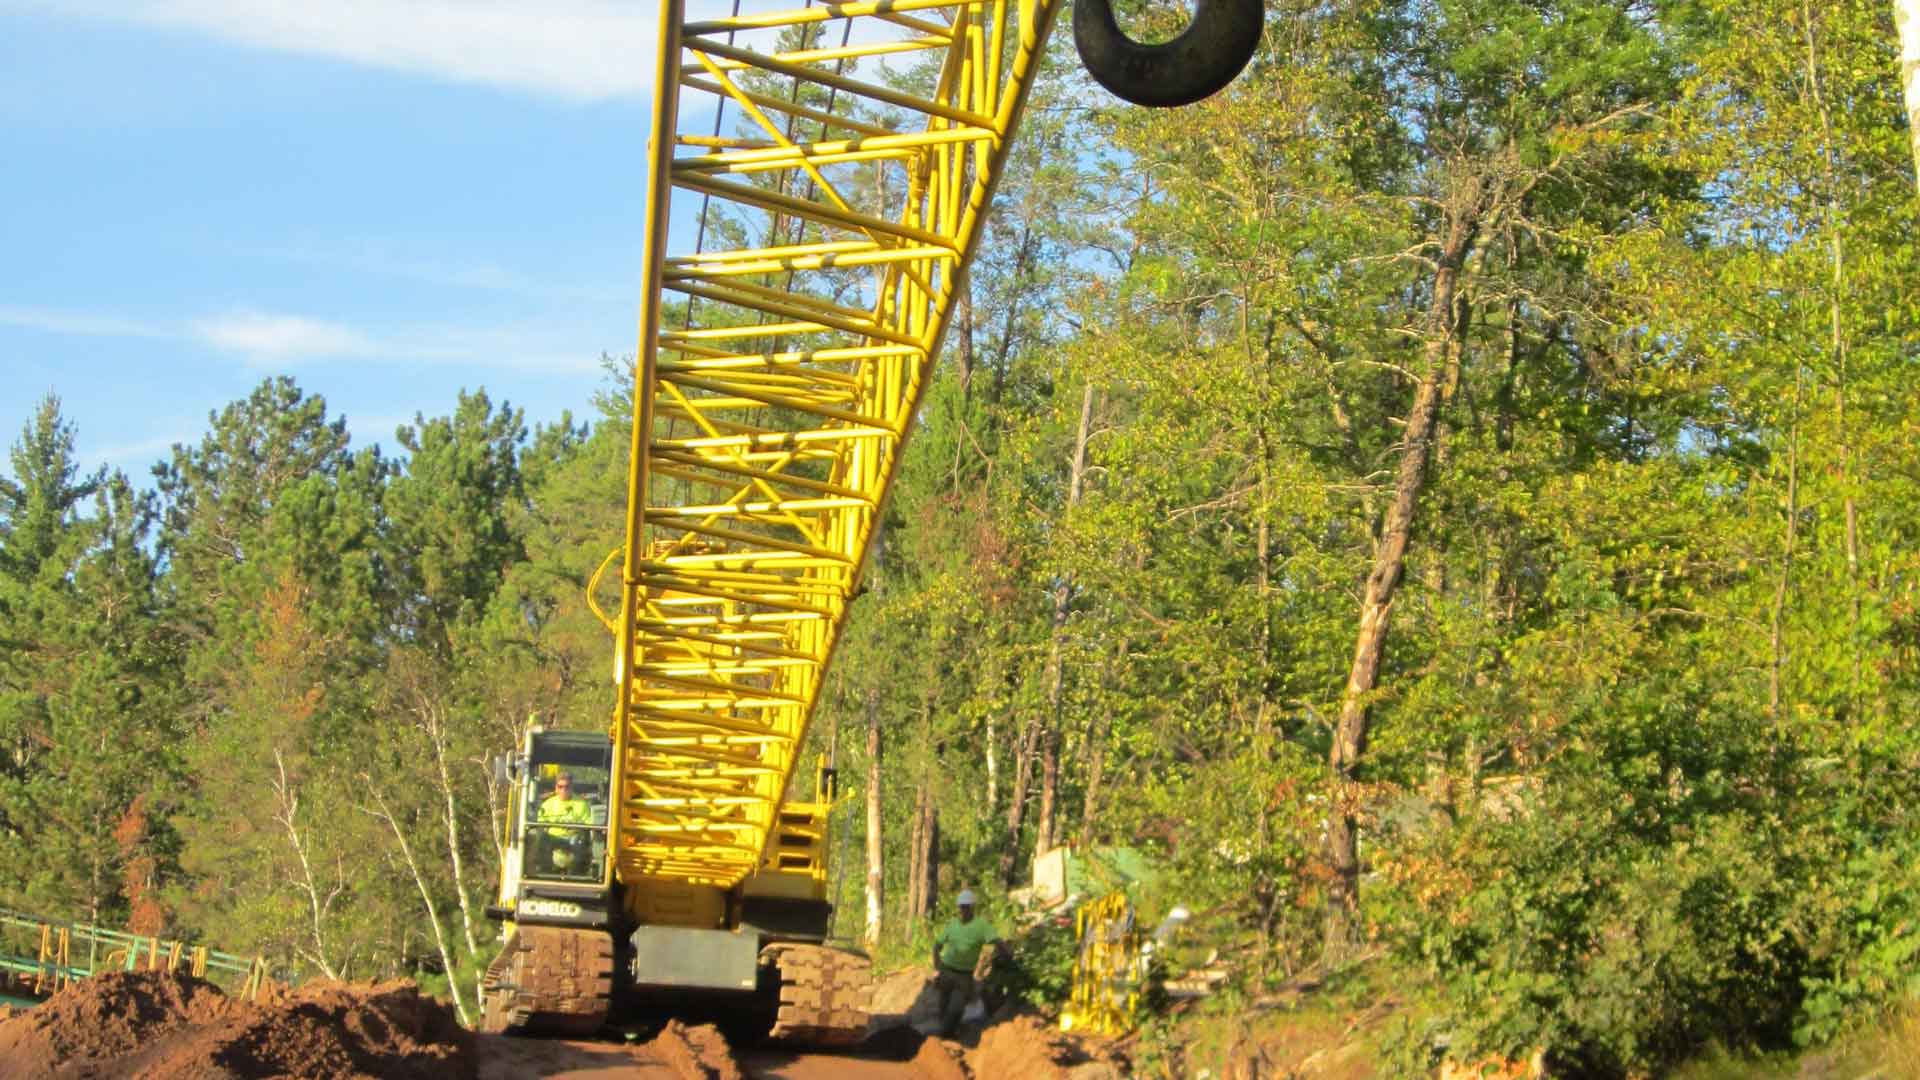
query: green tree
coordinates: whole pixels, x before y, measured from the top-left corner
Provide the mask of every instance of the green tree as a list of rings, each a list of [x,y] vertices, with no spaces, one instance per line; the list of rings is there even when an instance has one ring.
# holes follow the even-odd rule
[[[59,400],[49,395],[12,449],[13,476],[0,479],[0,608],[10,629],[0,656],[0,738],[7,749],[0,780],[0,888],[48,911],[158,930],[160,917],[153,900],[160,873],[173,854],[169,831],[149,813],[175,790],[179,764],[174,752],[175,654],[157,619],[156,566],[147,546],[152,509],[120,473],[80,476],[74,457],[74,429],[60,417]]]
[[[429,420],[422,416],[396,433],[399,443],[409,454],[405,464],[387,485],[383,505],[390,523],[396,575],[408,580],[407,623],[423,646],[442,656],[449,655],[456,630],[479,620],[508,568],[525,557],[509,518],[525,499],[518,463],[519,449],[527,434],[520,411],[504,406],[496,412],[485,392],[461,392],[453,415]]]
[[[396,615],[397,588],[381,503],[393,468],[374,448],[349,453],[345,418],[329,418],[325,402],[279,376],[210,418],[211,428],[196,446],[175,446],[170,462],[156,469],[163,519],[158,548],[166,559],[170,616],[185,639],[186,763],[197,782],[173,816],[183,837],[183,877],[173,894],[190,924],[334,975],[385,964],[394,971],[407,946],[385,937],[411,905],[403,880],[366,874],[359,857],[381,848],[374,822],[352,798],[371,754],[379,668]]]

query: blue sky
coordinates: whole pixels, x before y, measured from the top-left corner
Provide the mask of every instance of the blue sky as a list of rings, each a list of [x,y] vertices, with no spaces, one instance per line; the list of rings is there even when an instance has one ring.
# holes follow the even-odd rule
[[[631,354],[638,301],[653,5],[583,0],[0,0],[0,441],[11,445],[43,392],[59,393],[86,462],[124,468],[141,483],[172,442],[197,440],[209,414],[271,374],[288,373],[347,417],[357,440],[392,447],[396,423],[450,411],[459,388],[483,387],[542,421],[588,410],[602,353]]]

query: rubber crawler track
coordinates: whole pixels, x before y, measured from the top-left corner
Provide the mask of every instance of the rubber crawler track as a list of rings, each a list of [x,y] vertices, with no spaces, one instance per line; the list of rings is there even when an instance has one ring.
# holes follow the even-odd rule
[[[524,1032],[574,1036],[594,1034],[605,1022],[609,1008],[613,967],[613,941],[605,931],[556,927],[515,927],[498,956],[490,965],[483,980],[482,1032]]]
[[[814,1046],[843,1046],[857,1044],[867,1036],[871,972],[871,962],[864,956],[820,946],[794,944],[770,946],[764,954],[774,961],[779,975],[779,1002],[776,1020],[769,1033],[773,1039]]]

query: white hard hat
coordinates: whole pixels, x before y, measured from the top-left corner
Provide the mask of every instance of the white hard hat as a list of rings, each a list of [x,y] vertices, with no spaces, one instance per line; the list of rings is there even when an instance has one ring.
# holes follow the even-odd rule
[[[958,896],[956,902],[958,906],[975,906],[977,898],[972,890],[962,890]]]

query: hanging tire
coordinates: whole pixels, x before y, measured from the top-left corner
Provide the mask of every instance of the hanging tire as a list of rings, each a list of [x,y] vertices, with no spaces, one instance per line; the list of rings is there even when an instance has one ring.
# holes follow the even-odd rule
[[[1146,45],[1130,39],[1118,27],[1110,0],[1075,0],[1073,25],[1076,48],[1089,74],[1106,89],[1129,103],[1153,107],[1178,107],[1207,98],[1232,82],[1245,67],[1258,47],[1265,15],[1262,0],[1197,0],[1192,20],[1181,36],[1162,44]]]

